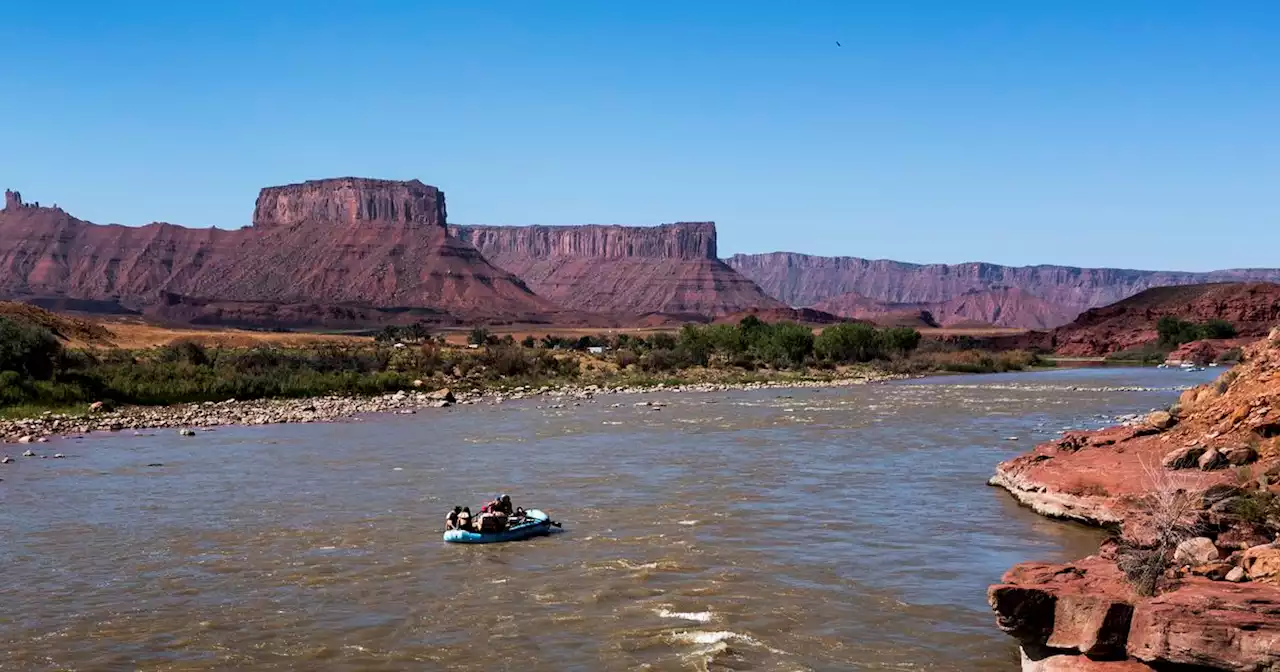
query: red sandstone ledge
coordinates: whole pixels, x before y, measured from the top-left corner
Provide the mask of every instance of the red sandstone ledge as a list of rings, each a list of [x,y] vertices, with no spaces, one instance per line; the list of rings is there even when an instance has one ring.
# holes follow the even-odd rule
[[[1068,564],[1023,563],[1009,570],[988,593],[999,627],[1020,641],[1024,671],[1059,672],[1122,670],[1221,670],[1266,672],[1280,670],[1280,543],[1271,542],[1280,530],[1280,520],[1241,513],[1240,505],[1280,494],[1280,328],[1265,339],[1247,349],[1244,362],[1216,383],[1187,391],[1169,412],[1156,412],[1136,426],[1070,433],[1000,465],[991,483],[1005,488],[1024,504],[1045,515],[1116,527],[1121,536],[1104,544],[1099,554]],[[1141,597],[1116,563],[1120,548],[1152,548],[1159,533],[1158,493],[1174,495],[1191,504],[1176,519],[1194,527],[1198,536],[1163,556],[1171,566],[1158,578],[1154,596]]]

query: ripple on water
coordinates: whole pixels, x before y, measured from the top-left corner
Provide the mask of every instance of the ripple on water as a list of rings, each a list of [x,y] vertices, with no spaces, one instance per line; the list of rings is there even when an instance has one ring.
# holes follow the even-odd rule
[[[456,670],[845,669],[1018,670],[1014,643],[992,626],[983,590],[1015,561],[1075,558],[1096,549],[1096,533],[1038,518],[983,484],[997,462],[1027,448],[999,439],[1092,424],[1169,403],[1183,377],[1144,371],[981,379],[797,391],[785,401],[766,391],[717,394],[713,405],[701,396],[658,392],[646,398],[668,404],[661,413],[586,404],[551,415],[511,408],[474,406],[346,424],[232,428],[179,442],[169,435],[96,437],[80,443],[78,459],[6,466],[0,497],[6,528],[0,540],[6,620],[0,642],[13,669],[207,669]],[[438,533],[446,504],[476,504],[500,491],[550,512],[565,525],[565,533],[521,543],[471,547],[442,545]]]

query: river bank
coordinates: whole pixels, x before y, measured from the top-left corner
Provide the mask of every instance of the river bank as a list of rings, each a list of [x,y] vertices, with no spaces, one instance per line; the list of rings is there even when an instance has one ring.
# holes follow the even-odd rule
[[[1009,570],[988,593],[999,627],[1018,640],[1023,652],[1022,667],[1027,672],[1090,670],[1153,670],[1176,669],[1258,671],[1280,669],[1280,334],[1280,332],[1247,349],[1243,363],[1211,384],[1188,390],[1166,411],[1155,411],[1140,421],[1096,431],[1070,432],[998,467],[991,484],[1008,490],[1020,503],[1043,515],[1113,528],[1116,533],[1093,555],[1072,563],[1022,563]]]
[[[839,375],[807,377],[797,376],[728,382],[678,382],[674,381],[588,384],[574,383],[504,386],[467,389],[442,388],[432,391],[419,389],[372,396],[328,396],[294,399],[230,400],[161,406],[127,406],[111,409],[102,404],[92,404],[86,412],[72,413],[46,411],[27,417],[0,420],[0,438],[5,443],[42,443],[55,436],[72,436],[101,431],[132,431],[154,429],[208,429],[230,425],[259,425],[345,421],[372,414],[387,413],[413,414],[426,409],[447,408],[454,405],[493,404],[532,398],[544,398],[556,404],[582,404],[603,396],[643,394],[658,391],[673,393],[743,391],[770,389],[843,387],[903,379],[909,376],[864,369]]]

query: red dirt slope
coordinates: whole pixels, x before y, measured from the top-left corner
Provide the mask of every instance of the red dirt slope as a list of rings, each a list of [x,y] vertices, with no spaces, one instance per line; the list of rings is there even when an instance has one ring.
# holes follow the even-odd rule
[[[1219,283],[1211,284],[1154,288],[1109,306],[1088,310],[1070,324],[1053,331],[1050,344],[1060,354],[1071,356],[1099,356],[1157,341],[1156,325],[1161,317],[1170,316],[1197,322],[1221,319],[1233,324],[1241,337],[1259,337],[1280,322],[1280,284],[1266,283]]]

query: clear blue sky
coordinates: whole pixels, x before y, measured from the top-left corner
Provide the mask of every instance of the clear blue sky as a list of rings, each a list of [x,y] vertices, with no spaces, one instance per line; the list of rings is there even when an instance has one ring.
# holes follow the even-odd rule
[[[931,262],[1053,263],[1194,270],[1280,264],[1280,2],[1151,0],[724,2],[691,1],[271,2],[10,3],[0,15],[0,184],[93,221],[139,224],[155,220],[229,228],[248,224],[259,187],[340,175],[419,179],[446,190],[451,222],[498,224],[652,223],[709,219],[719,224],[721,254],[782,250]]]

